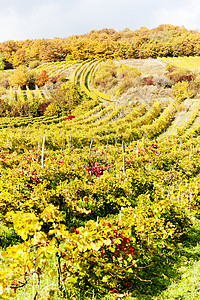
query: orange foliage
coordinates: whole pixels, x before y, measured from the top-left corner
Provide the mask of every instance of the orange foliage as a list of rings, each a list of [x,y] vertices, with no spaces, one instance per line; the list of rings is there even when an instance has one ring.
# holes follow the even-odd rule
[[[36,85],[38,85],[38,87],[41,87],[45,85],[45,83],[47,83],[49,79],[49,75],[47,74],[46,70],[42,70],[42,71],[38,76],[36,80]]]
[[[200,33],[196,31],[190,31],[182,27],[165,24],[150,30],[145,27],[141,27],[140,29],[133,31],[127,28],[122,31],[118,32],[113,29],[92,30],[88,34],[71,36],[67,38],[42,39],[19,41],[9,41],[0,43],[0,53],[5,59],[7,66],[17,67],[21,64],[25,64],[28,66],[32,61],[49,62],[64,60],[66,56],[70,56],[73,59],[78,59],[82,60],[98,58],[146,58],[151,57],[200,55]]]

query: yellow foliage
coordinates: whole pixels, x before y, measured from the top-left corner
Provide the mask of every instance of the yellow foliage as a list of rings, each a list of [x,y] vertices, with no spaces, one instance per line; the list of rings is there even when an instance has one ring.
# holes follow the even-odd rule
[[[185,81],[181,81],[183,82],[178,82],[178,83],[172,86],[172,93],[174,97],[177,101],[178,102],[180,102],[188,98],[190,98],[194,95],[193,94],[189,89],[189,83]]]

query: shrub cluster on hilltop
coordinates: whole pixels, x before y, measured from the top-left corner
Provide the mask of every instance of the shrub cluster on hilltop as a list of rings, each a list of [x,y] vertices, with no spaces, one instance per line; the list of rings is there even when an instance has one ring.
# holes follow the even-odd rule
[[[143,94],[143,89],[149,89],[151,92],[151,87],[149,86],[154,86],[153,93],[159,93],[159,91],[164,89],[168,89],[169,93],[181,101],[187,98],[191,98],[195,96],[199,93],[199,81],[198,72],[189,70],[185,68],[173,66],[169,64],[166,65],[166,73],[162,75],[148,76],[144,77],[139,70],[135,67],[123,64],[118,64],[111,60],[106,60],[108,61],[103,62],[97,70],[94,75],[93,84],[97,89],[104,93],[108,93],[113,95],[118,98],[122,96],[131,90],[133,95],[135,92],[131,89],[136,88],[136,93],[140,95],[140,99]]]
[[[178,56],[191,56],[200,54],[200,33],[196,31],[189,31],[183,27],[168,25],[162,25],[150,30],[145,27],[132,31],[128,29],[118,32],[113,29],[92,30],[88,34],[71,36],[66,38],[42,39],[19,41],[10,40],[0,44],[0,68],[15,68],[22,64],[33,67],[39,62],[62,61],[67,56],[73,59],[78,59],[83,60],[91,58],[142,58],[155,57]]]

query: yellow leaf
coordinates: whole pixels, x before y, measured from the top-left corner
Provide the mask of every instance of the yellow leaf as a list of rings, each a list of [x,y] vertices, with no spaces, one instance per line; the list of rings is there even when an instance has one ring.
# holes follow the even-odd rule
[[[57,272],[54,270],[50,270],[48,273],[49,277],[53,280],[54,277],[57,276]]]
[[[37,268],[39,263],[40,263],[41,260],[40,257],[38,257],[35,262],[35,268]]]
[[[99,276],[100,275],[102,271],[101,268],[97,268],[99,269],[95,270],[95,273],[98,278]]]
[[[110,276],[104,276],[102,279],[103,282],[108,282],[108,281],[110,278]]]
[[[111,247],[109,247],[109,250],[114,253],[115,251],[115,249]]]
[[[74,284],[77,282],[78,278],[76,277],[74,278],[72,277],[68,279],[68,282],[70,282]]]

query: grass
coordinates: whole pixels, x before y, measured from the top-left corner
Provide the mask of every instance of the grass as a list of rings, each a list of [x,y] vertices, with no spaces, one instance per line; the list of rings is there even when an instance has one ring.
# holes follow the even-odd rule
[[[200,57],[198,56],[191,56],[189,57],[163,57],[159,59],[161,61],[165,63],[168,63],[175,66],[187,69],[193,71],[199,71],[200,69]]]
[[[178,280],[178,282],[175,282],[160,296],[153,299],[180,299],[178,300],[185,299],[189,300],[192,299],[200,299],[200,263],[199,261],[197,262],[191,262],[192,266],[188,266],[188,264],[186,261],[186,266],[181,266],[183,267],[179,270],[182,274],[183,272],[181,280]]]
[[[200,299],[200,259],[199,261],[200,255],[200,221],[196,220],[194,225],[192,229],[188,232],[187,239],[183,242],[183,246],[180,250],[180,262],[177,263],[177,271],[178,277],[173,278],[171,285],[163,292],[159,296],[152,298],[155,300],[167,299],[174,300],[190,300],[194,299],[196,300]]]
[[[79,293],[76,291],[66,288],[65,295],[66,296],[60,297],[57,292],[57,279],[55,276],[52,281],[44,274],[41,279],[39,295],[37,299],[44,300],[59,300],[63,299],[68,300],[98,300],[96,299],[107,300],[121,299],[128,300],[161,300],[165,299],[174,300],[190,300],[194,299],[196,300],[200,299],[200,223],[200,219],[196,219],[193,225],[183,237],[181,247],[176,252],[174,256],[165,257],[165,263],[161,262],[161,264],[157,263],[157,267],[147,272],[151,275],[151,283],[143,282],[139,283],[133,287],[132,291],[123,293],[107,294],[105,295],[97,294],[90,290],[85,290]],[[15,297],[12,297],[13,300],[29,300],[33,299],[32,286],[32,282],[24,289],[18,290]],[[56,263],[55,258],[50,261],[50,263],[54,269]]]
[[[128,65],[136,68],[141,72],[142,76],[143,77],[154,76],[160,76],[165,74],[166,73],[165,64],[160,61],[161,60],[155,59],[128,59],[124,60],[119,60],[118,63]]]

